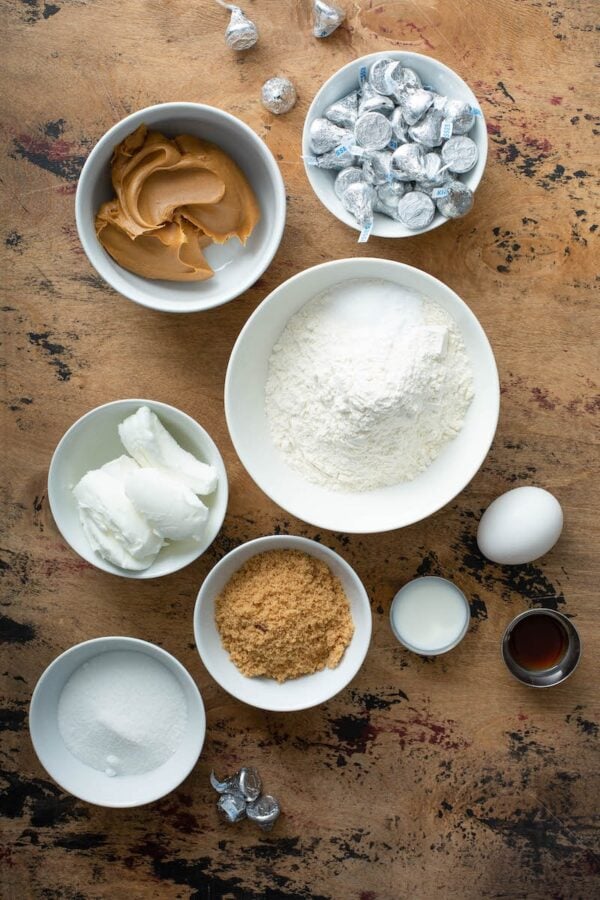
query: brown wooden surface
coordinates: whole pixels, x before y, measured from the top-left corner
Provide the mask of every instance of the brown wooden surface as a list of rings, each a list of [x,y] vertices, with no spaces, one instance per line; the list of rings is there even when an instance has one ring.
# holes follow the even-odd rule
[[[261,29],[260,47],[240,57],[226,50],[222,37],[228,14],[207,0],[4,0],[2,179],[3,341],[8,368],[2,415],[6,440],[2,618],[1,895],[10,898],[337,898],[579,898],[598,893],[598,672],[600,645],[597,426],[600,402],[592,336],[599,334],[593,269],[598,223],[594,42],[598,7],[592,0],[485,0],[345,1],[349,22],[326,42],[311,38],[307,2],[256,0],[244,4]],[[231,346],[251,311],[276,285],[309,265],[363,253],[412,263],[449,283],[479,316],[497,355],[503,389],[500,428],[484,468],[454,503],[420,525],[382,536],[319,535],[269,502],[247,477],[232,449],[223,417],[223,379]],[[91,269],[78,243],[72,202],[78,174],[90,147],[112,124],[136,108],[170,99],[213,103],[241,117],[263,137],[279,161],[290,199],[283,245],[265,276],[242,297],[221,309],[188,317],[153,313],[115,295]],[[323,80],[358,54],[402,47],[438,57],[471,83],[487,118],[491,152],[472,215],[421,238],[356,246],[356,235],[328,214],[308,188],[299,156],[300,132],[309,103]],[[95,405],[126,396],[150,397],[177,405],[202,422],[221,447],[230,476],[231,500],[224,529],[206,556],[176,576],[141,584],[105,575],[81,561],[63,542],[47,510],[46,475],[52,450],[70,423]],[[375,632],[366,664],[350,688],[325,706],[295,715],[268,715],[231,700],[205,672],[193,645],[191,615],[197,588],[212,565],[234,544],[276,530],[319,537],[354,564],[372,599]],[[32,753],[26,709],[36,680],[55,655],[78,641],[106,634],[128,634],[156,642],[175,654],[197,679],[207,707],[208,733],[200,763],[179,791],[151,807],[127,812],[93,808],[60,792]],[[549,556],[530,566],[506,569],[484,562],[473,541],[479,512],[500,492],[530,482],[555,491],[567,515],[564,535]],[[531,605],[552,605],[573,617],[583,636],[585,658],[570,682],[546,693],[521,688],[505,671],[497,651],[502,630],[513,615]],[[410,578],[428,571],[453,577],[472,600],[472,628],[460,648],[432,662],[403,651],[391,635],[387,617],[392,594]],[[246,823],[229,829],[218,820],[207,773],[256,763],[285,812],[272,834],[264,837]],[[259,105],[260,86],[273,74],[288,74],[296,82],[300,102],[287,117],[273,118]]]

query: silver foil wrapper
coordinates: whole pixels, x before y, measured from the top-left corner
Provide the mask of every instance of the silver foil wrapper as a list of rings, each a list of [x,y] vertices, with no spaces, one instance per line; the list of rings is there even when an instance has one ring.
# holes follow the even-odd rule
[[[362,169],[364,176],[364,180],[373,185],[378,185],[388,183],[393,179],[391,167],[392,152],[388,150],[370,151],[364,159]]]
[[[402,108],[398,106],[394,108],[390,120],[392,125],[393,137],[399,143],[405,143],[409,141],[410,137],[408,131],[408,126],[403,117]]]
[[[374,90],[367,81],[363,86],[359,100],[358,111],[359,116],[367,112],[380,112],[383,114],[391,114],[394,109],[394,103],[390,98],[383,95]]]
[[[314,158],[314,162],[310,162],[318,168],[330,170],[342,170],[350,166],[354,166],[359,158],[350,150],[352,149],[341,146],[335,149]]]
[[[433,220],[435,213],[435,206],[431,198],[423,192],[419,191],[412,191],[403,195],[398,204],[398,219],[408,228],[412,230],[419,230],[428,226]]]
[[[246,817],[247,811],[247,805],[244,796],[240,793],[222,793],[219,797],[217,804],[218,811],[225,820],[231,823],[237,822]]]
[[[259,798],[254,802],[249,804],[246,809],[246,814],[249,819],[257,823],[263,830],[270,830],[273,826],[280,814],[280,807],[278,801],[270,795],[266,794]]]
[[[394,85],[386,74],[389,67],[395,63],[388,57],[384,57],[377,60],[371,65],[368,76],[368,82],[374,90],[383,95],[389,95],[393,93],[394,89]]]
[[[421,120],[434,101],[434,95],[429,91],[422,88],[408,90],[401,96],[400,103],[404,120],[411,127]]]
[[[418,123],[409,128],[409,135],[412,140],[418,142],[428,149],[432,149],[442,144],[442,127],[444,120],[444,116],[442,112],[436,109],[430,109]]]
[[[368,151],[380,150],[388,145],[392,137],[392,127],[388,118],[382,114],[377,112],[368,112],[359,116],[355,124],[354,133],[355,138],[358,145]]]
[[[397,208],[398,202],[408,189],[406,183],[398,181],[393,181],[376,187],[377,196],[379,201],[389,207]]]
[[[403,89],[413,89],[422,88],[422,83],[420,77],[413,69],[406,67],[403,68],[402,81]]]
[[[324,116],[330,121],[339,126],[344,128],[353,129],[355,123],[358,116],[358,92],[355,91],[328,106],[324,112]]]
[[[327,152],[342,144],[352,146],[354,142],[354,138],[351,132],[336,125],[326,118],[316,118],[310,124],[309,128],[310,142],[310,146],[313,152],[317,154],[322,154]]]
[[[390,218],[397,218],[397,203],[390,205],[381,200],[380,196],[376,196],[373,206],[374,211]]]
[[[445,101],[443,111],[446,117],[452,120],[452,135],[463,135],[468,133],[474,125],[475,117],[471,110],[471,105],[464,101],[450,99],[444,98]]]
[[[421,175],[418,180],[420,189],[428,193],[435,188],[442,185],[453,177],[449,172],[443,162],[440,155],[434,152],[430,152],[425,155],[423,162],[423,170]]]
[[[422,88],[422,84],[420,78],[414,70],[405,67],[400,63],[392,63],[386,71],[386,76],[389,80],[390,87],[392,88],[392,94],[398,103],[403,95],[408,91]]]
[[[237,778],[239,785],[239,789],[245,800],[249,803],[256,801],[260,796],[262,788],[262,781],[258,772],[254,767],[242,767],[237,774]]]
[[[371,220],[373,215],[373,204],[375,197],[375,190],[370,186],[363,182],[357,182],[349,185],[342,195],[342,202],[347,211],[351,213],[361,227]]]
[[[231,16],[230,21],[225,32],[225,41],[228,47],[236,51],[242,51],[250,48],[256,44],[259,36],[257,27],[251,20],[247,18],[243,11],[238,6],[227,6],[231,11]]]
[[[423,147],[418,144],[403,144],[394,151],[392,157],[392,173],[394,177],[401,181],[406,182],[416,180],[422,177],[425,153]]]
[[[334,190],[340,201],[345,191],[351,184],[359,182],[364,182],[365,177],[361,168],[350,166],[340,171],[336,177],[334,184]]]
[[[398,204],[400,199],[409,188],[408,184],[398,181],[376,186],[376,197],[374,205],[375,211],[385,215],[393,219],[398,220]]]
[[[345,14],[344,10],[333,4],[324,2],[324,0],[314,0],[313,5],[313,35],[318,38],[325,38],[331,35],[345,19]]]
[[[451,172],[462,174],[471,170],[476,164],[478,157],[478,151],[477,146],[473,140],[466,136],[456,136],[449,139],[444,145],[441,152],[443,161]]]
[[[212,770],[209,777],[211,785],[215,791],[221,794],[228,792],[234,792],[238,790],[238,785],[237,774],[221,781]]]
[[[273,77],[264,83],[261,94],[262,104],[267,110],[276,115],[284,114],[290,111],[294,107],[297,98],[296,91],[292,82],[288,79],[284,77]]]
[[[395,108],[394,102],[391,98],[381,95],[377,95],[378,99],[372,97],[364,102],[360,111],[361,114],[367,112],[378,112],[389,117],[393,112]]]
[[[472,209],[474,198],[473,192],[466,184],[454,179],[432,193],[439,211],[445,218],[458,218],[467,214]],[[442,196],[436,196],[436,194],[442,194]]]

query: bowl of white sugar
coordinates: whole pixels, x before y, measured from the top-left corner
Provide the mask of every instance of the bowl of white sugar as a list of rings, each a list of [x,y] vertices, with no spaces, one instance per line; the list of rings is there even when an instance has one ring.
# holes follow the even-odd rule
[[[206,727],[205,711],[199,690],[189,673],[177,659],[156,645],[130,637],[103,637],[75,645],[56,658],[40,677],[32,696],[29,719],[32,742],[41,764],[60,787],[84,801],[101,806],[120,808],[139,806],[159,799],[176,788],[191,772],[202,750]]]
[[[448,286],[417,268],[387,260],[360,258],[329,262],[306,270],[283,283],[263,301],[242,329],[231,354],[225,385],[225,411],[231,438],[242,463],[258,486],[277,504],[295,516],[320,528],[352,533],[377,533],[404,527],[428,517],[452,500],[473,478],[485,458],[495,434],[499,411],[499,378],[491,346],[474,313]]]

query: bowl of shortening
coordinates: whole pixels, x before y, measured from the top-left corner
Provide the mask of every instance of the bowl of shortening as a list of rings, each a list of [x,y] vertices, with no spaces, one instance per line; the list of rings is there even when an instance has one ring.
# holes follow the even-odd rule
[[[387,260],[357,258],[330,262],[306,270],[283,283],[260,304],[243,328],[232,350],[225,383],[225,413],[232,441],[245,468],[260,488],[279,506],[308,523],[337,532],[381,532],[403,527],[428,517],[452,500],[476,474],[493,442],[499,412],[499,378],[491,346],[474,313],[449,287],[417,268]]]
[[[347,64],[328,79],[315,96],[306,116],[301,145],[307,177],[317,197],[334,216],[359,232],[370,219],[372,235],[391,238],[416,236],[469,213],[474,201],[473,195],[481,180],[487,159],[487,130],[476,96],[460,76],[441,62],[421,54],[391,50],[362,57]]]
[[[372,626],[370,603],[363,584],[351,566],[338,554],[323,544],[300,537],[279,535],[260,538],[240,545],[220,560],[204,581],[198,594],[194,614],[194,632],[197,648],[203,663],[216,682],[231,695],[248,704],[262,709],[281,712],[302,710],[327,701],[346,687],[361,667],[369,646]]]
[[[226,470],[217,446],[201,425],[184,412],[168,404],[142,399],[126,399],[111,402],[91,410],[72,425],[60,441],[51,460],[48,478],[48,498],[55,522],[64,539],[82,558],[103,571],[124,577],[145,579],[171,574],[193,562],[209,547],[220,530],[227,508],[228,490]]]
[[[60,787],[84,801],[102,806],[121,808],[137,806],[155,801],[175,789],[191,772],[202,750],[206,727],[205,711],[200,693],[190,674],[176,658],[156,645],[130,637],[111,636],[90,640],[71,647],[55,659],[42,674],[33,692],[29,714],[29,726],[34,749],[43,767]]]
[[[276,161],[265,143],[247,124],[223,110],[197,103],[165,103],[139,110],[116,124],[98,141],[83,166],[76,193],[76,219],[79,236],[90,263],[111,287],[137,304],[163,311],[184,313],[205,310],[226,303],[246,291],[267,269],[279,246],[285,222],[286,201],[283,181]]]

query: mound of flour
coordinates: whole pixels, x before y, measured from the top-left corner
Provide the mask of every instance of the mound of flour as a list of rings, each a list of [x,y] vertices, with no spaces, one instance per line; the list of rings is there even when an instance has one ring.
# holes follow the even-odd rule
[[[432,462],[460,430],[473,395],[473,372],[461,335],[451,316],[435,303],[417,293],[383,280],[362,279],[343,282],[315,297],[291,318],[272,351],[265,392],[266,411],[274,442],[290,465],[308,480],[336,490],[359,492],[412,480]]]

